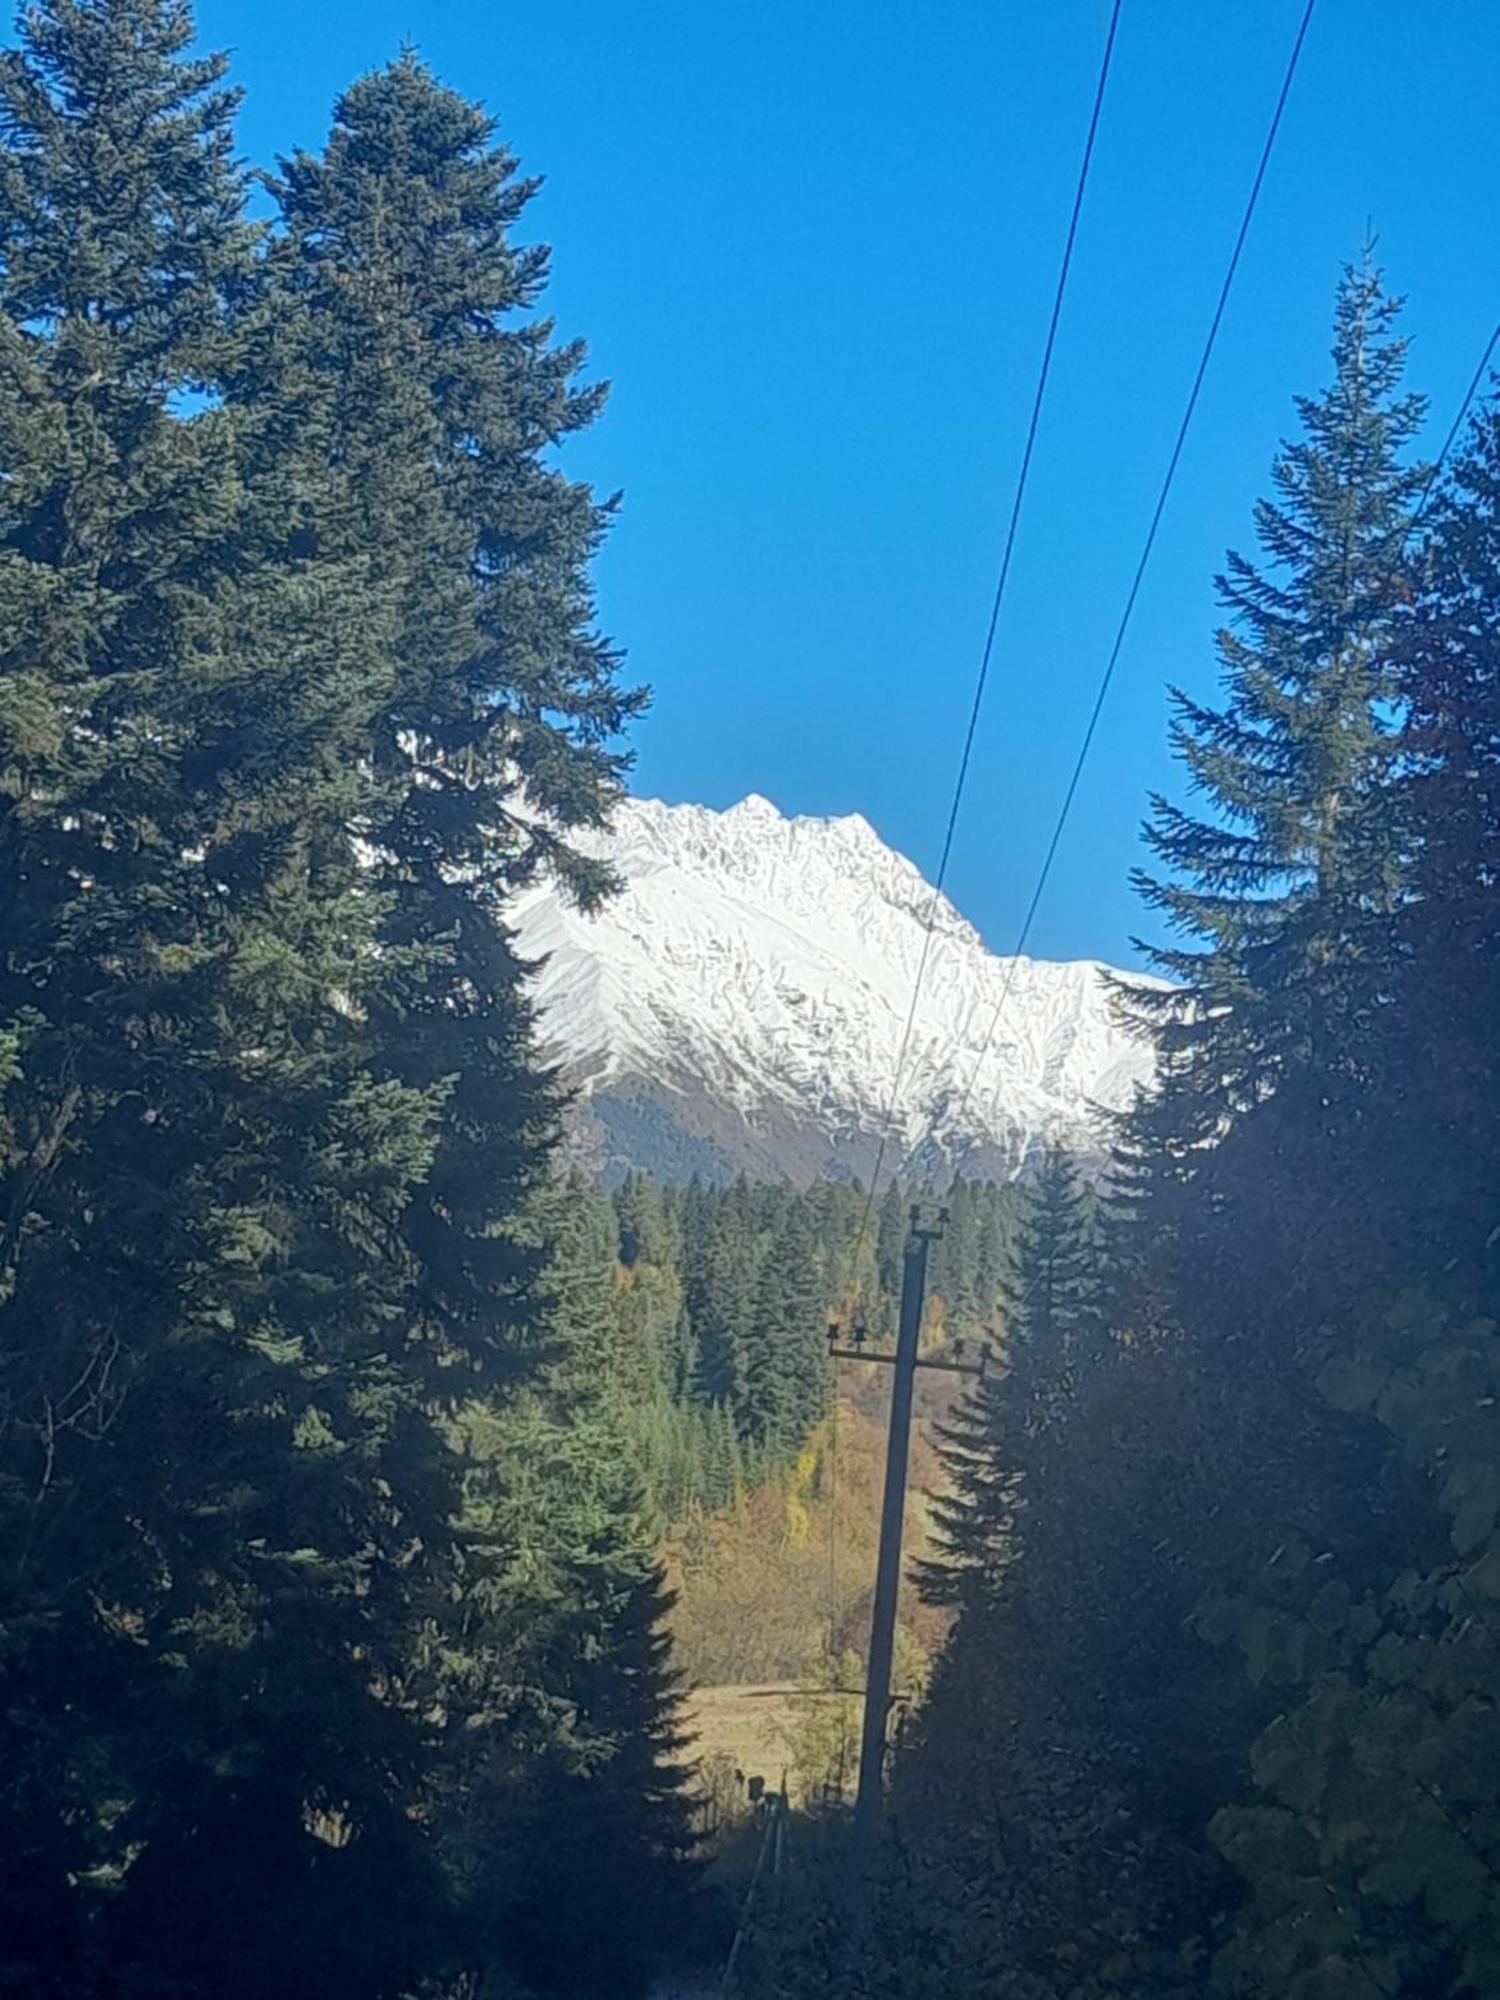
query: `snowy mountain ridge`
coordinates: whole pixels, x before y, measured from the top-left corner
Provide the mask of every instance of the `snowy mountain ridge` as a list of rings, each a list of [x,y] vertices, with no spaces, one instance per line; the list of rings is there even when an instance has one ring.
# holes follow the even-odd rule
[[[865,1173],[871,1169],[920,959],[932,889],[910,861],[884,844],[864,817],[789,817],[755,794],[724,812],[639,798],[622,802],[610,832],[587,843],[615,864],[625,887],[597,916],[582,916],[548,883],[527,890],[509,912],[522,953],[539,963],[533,982],[542,1043],[581,1098],[574,1142],[590,1164],[613,1173],[633,1164],[671,1175]],[[931,1134],[919,1164],[931,1173],[960,1161],[969,1173],[1013,1174],[1041,1142],[1057,1139],[1082,1152],[1100,1149],[1100,1110],[1121,1109],[1150,1074],[1150,1054],[1116,1020],[1104,965],[997,958],[948,900],[941,897],[892,1136],[893,1160]]]

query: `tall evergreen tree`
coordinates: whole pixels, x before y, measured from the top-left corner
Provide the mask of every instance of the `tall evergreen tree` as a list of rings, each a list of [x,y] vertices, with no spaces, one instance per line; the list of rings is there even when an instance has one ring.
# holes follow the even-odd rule
[[[733,1414],[745,1406],[747,1354],[753,1311],[758,1258],[748,1210],[748,1191],[741,1187],[722,1192],[716,1199],[700,1204],[701,1233],[689,1226],[688,1307],[697,1354],[699,1398],[708,1404],[721,1404]]]
[[[602,818],[619,785],[611,734],[635,707],[593,625],[586,570],[605,512],[542,460],[599,402],[573,385],[581,357],[523,323],[545,267],[506,238],[527,194],[482,117],[406,61],[345,99],[327,157],[288,165],[284,222],[263,275],[243,220],[220,63],[190,59],[187,13],[154,0],[45,0],[0,72],[0,432],[8,477],[0,539],[6,954],[0,977],[5,1232],[0,1330],[0,1547],[9,1561],[0,1671],[13,1743],[1,1796],[8,1979],[42,1991],[405,1991],[446,1962],[455,1829],[432,1771],[463,1727],[506,1717],[538,1781],[582,1742],[610,1773],[611,1825],[650,1825],[668,1709],[655,1624],[661,1596],[626,1494],[586,1485],[551,1557],[560,1606],[539,1657],[492,1596],[480,1658],[525,1663],[519,1714],[504,1682],[458,1671],[482,1542],[461,1509],[455,1406],[490,1411],[544,1363],[550,1332],[545,1249],[527,1223],[554,1119],[498,897],[547,865],[587,897],[608,886],[565,836]]]
[[[1366,1227],[1376,1142],[1377,1073],[1391,925],[1408,889],[1396,794],[1398,687],[1392,649],[1408,603],[1406,545],[1428,470],[1406,459],[1423,403],[1400,388],[1406,344],[1393,332],[1397,309],[1368,260],[1346,272],[1336,298],[1331,387],[1298,403],[1303,433],[1274,462],[1277,499],[1256,509],[1266,568],[1234,557],[1220,587],[1236,623],[1219,637],[1227,699],[1221,710],[1180,702],[1174,742],[1211,814],[1200,819],[1160,802],[1150,837],[1172,873],[1147,891],[1187,940],[1158,956],[1176,986],[1139,999],[1160,1051],[1159,1085],[1126,1125],[1120,1306],[1139,1342],[1173,1342],[1175,1437],[1161,1446],[1183,1468],[1170,1535],[1180,1619],[1219,1564],[1249,1563],[1290,1521],[1334,1547],[1381,1542],[1385,1446],[1372,1430],[1342,1422],[1311,1390],[1329,1333],[1352,1312],[1388,1249]]]
[[[8,469],[0,543],[0,714],[1,1018],[7,1043],[4,1286],[0,1317],[0,1536],[4,1545],[4,1926],[11,1981],[34,1992],[391,1990],[421,1970],[436,1899],[423,1830],[408,1812],[430,1732],[408,1696],[409,1632],[438,1606],[454,1486],[390,1335],[411,1300],[411,1258],[391,1252],[412,1187],[430,1166],[438,1092],[371,1073],[365,1030],[377,973],[374,912],[347,835],[364,807],[361,720],[390,693],[382,634],[361,609],[367,574],[354,564],[308,577],[268,565],[242,500],[251,443],[243,413],[218,402],[240,365],[254,274],[220,60],[192,57],[186,10],[159,0],[47,0],[22,15],[20,46],[0,58],[0,456]]]
[[[908,1232],[910,1193],[893,1182],[881,1199],[876,1230],[876,1275],[880,1296],[885,1300],[899,1299],[902,1285],[903,1254]]]
[[[1495,1022],[1500,1019],[1500,404],[1493,398],[1481,408],[1449,479],[1428,511],[1425,547],[1413,558],[1414,598],[1395,635],[1394,660],[1403,719],[1398,810],[1408,889],[1393,926],[1388,978],[1375,1015],[1381,1029],[1381,1108],[1395,1125],[1381,1153],[1407,1163],[1408,1172],[1376,1176],[1382,1232],[1391,1234],[1424,1269],[1461,1268],[1470,1303],[1482,1307],[1493,1279],[1494,1190],[1500,1178],[1495,1111],[1500,1095]]]
[[[519,249],[510,235],[533,192],[483,114],[407,58],[355,85],[339,103],[326,152],[285,160],[277,186],[284,226],[273,251],[267,375],[275,408],[297,414],[266,474],[287,493],[287,549],[316,561],[378,556],[393,623],[391,699],[370,717],[373,806],[360,832],[385,974],[367,1015],[370,1042],[393,1079],[440,1097],[431,1166],[406,1208],[400,1237],[419,1277],[418,1307],[402,1336],[429,1359],[432,1407],[471,1398],[462,1434],[501,1490],[467,1563],[478,1598],[463,1594],[442,1707],[452,1729],[468,1708],[484,1745],[501,1744],[483,1785],[539,1794],[523,1840],[490,1848],[483,1817],[464,1825],[462,1788],[444,1793],[445,1852],[469,1851],[497,1915],[485,1933],[500,1961],[547,1991],[590,1991],[611,1955],[606,1932],[559,1934],[555,1910],[584,1893],[568,1813],[597,1810],[600,1843],[588,1853],[606,1902],[633,1879],[631,1853],[664,1855],[668,1693],[656,1624],[664,1600],[642,1543],[637,1477],[614,1397],[616,1223],[606,1200],[569,1191],[561,1308],[548,1307],[547,1244],[530,1221],[546,1172],[557,1103],[533,1056],[524,973],[500,913],[503,897],[549,868],[586,904],[610,887],[609,874],[569,844],[573,828],[601,825],[619,792],[625,761],[612,740],[642,699],[619,685],[616,653],[595,631],[588,567],[610,511],[551,467],[551,450],[597,415],[602,392],[577,385],[584,354],[530,317],[546,274],[546,251]],[[619,1947],[613,1974],[627,1986],[644,1976]]]
[[[937,1892],[944,1866],[995,1912],[1002,1950],[954,1917],[930,1956],[950,1985],[1055,1994],[1204,1991],[1208,1952],[1242,1893],[1225,1865],[1234,1842],[1284,1923],[1262,1992],[1358,1991],[1319,1958],[1318,1886],[1305,1869],[1320,1816],[1216,1822],[1216,1811],[1242,1790],[1252,1753],[1271,1770],[1273,1725],[1300,1673],[1324,1697],[1298,1727],[1327,1728],[1337,1665],[1321,1635],[1374,1635],[1370,1605],[1341,1624],[1341,1609],[1398,1570],[1429,1571],[1437,1523],[1406,1458],[1316,1383],[1349,1369],[1372,1316],[1372,1274],[1396,1265],[1361,1217],[1381,1155],[1382,1012],[1395,986],[1390,944],[1412,899],[1415,850],[1396,805],[1404,759],[1394,646],[1408,619],[1404,551],[1425,472],[1404,462],[1421,405],[1400,391],[1402,347],[1374,272],[1347,273],[1336,311],[1334,385],[1299,406],[1304,434],[1276,462],[1277,497],[1256,515],[1267,566],[1234,560],[1221,586],[1235,623],[1220,641],[1228,699],[1220,710],[1180,700],[1176,744],[1207,807],[1200,817],[1159,802],[1151,836],[1169,876],[1147,890],[1183,938],[1158,958],[1174,987],[1137,997],[1162,1053],[1160,1086],[1126,1130],[1124,1218],[1109,1247],[1128,1251],[1109,1309],[1122,1337],[1094,1349],[1044,1422],[1054,1384],[1017,1404],[1034,1412],[1029,1435],[996,1389],[990,1426],[1021,1430],[1004,1454],[986,1455],[983,1430],[960,1440],[960,1467],[988,1529],[937,1580],[961,1605],[953,1644],[937,1674],[910,1783],[936,1854],[917,1886]],[[1206,1641],[1216,1592],[1265,1600],[1264,1580],[1293,1543],[1315,1547],[1330,1595],[1300,1627],[1285,1603],[1249,1605],[1252,1674],[1235,1676]],[[942,1813],[957,1787],[978,1809],[995,1798],[995,1835],[986,1853],[942,1835]],[[1349,1771],[1369,1745],[1330,1749],[1324,1774]]]
[[[993,1183],[985,1183],[980,1210],[975,1258],[976,1304],[981,1326],[990,1327],[1003,1297],[1013,1251],[1010,1236],[1011,1221],[1008,1192]]]
[[[947,1480],[936,1510],[937,1555],[918,1570],[924,1596],[957,1612],[910,1742],[896,1765],[880,1992],[913,2000],[948,1992],[1100,2000],[1195,1991],[1194,1960],[1176,1949],[1178,1934],[1203,1918],[1204,1879],[1223,1875],[1212,1856],[1191,1854],[1170,1816],[1143,1809],[1125,1721],[1148,1704],[1121,1598],[1149,1633],[1160,1608],[1154,1595],[1134,1599],[1152,1519],[1154,1461],[1135,1452],[1154,1397],[1101,1331],[1099,1232],[1071,1162],[1054,1152],[1043,1165],[1012,1261],[1002,1360],[981,1377],[941,1435]]]
[[[706,1413],[703,1453],[703,1501],[711,1508],[723,1507],[735,1500],[741,1490],[744,1478],[744,1461],[733,1413],[727,1404],[717,1402],[710,1405]]]
[[[1408,536],[1429,475],[1408,453],[1424,405],[1401,388],[1406,346],[1393,330],[1397,311],[1368,260],[1346,272],[1336,300],[1331,387],[1297,404],[1303,433],[1275,461],[1276,499],[1256,509],[1266,567],[1233,558],[1221,588],[1235,624],[1219,641],[1227,699],[1221,710],[1180,703],[1175,745],[1211,811],[1199,820],[1159,803],[1151,838],[1172,876],[1147,891],[1187,940],[1158,960],[1178,988],[1146,1002],[1161,1056],[1160,1088],[1129,1124],[1123,1300],[1131,1346],[1121,1372],[1156,1384],[1154,1398],[1134,1397],[1139,1430],[1126,1455],[1157,1454],[1153,1530],[1129,1589],[1103,1599],[1094,1642],[1105,1656],[1134,1652],[1145,1699],[1112,1717],[1142,1804],[1162,1796],[1145,1775],[1155,1765],[1200,1812],[1266,1718],[1264,1684],[1232,1684],[1198,1641],[1197,1612],[1206,1595],[1255,1573],[1290,1533],[1314,1540],[1326,1559],[1367,1580],[1389,1560],[1418,1559],[1434,1522],[1387,1438],[1330,1407],[1314,1388],[1321,1367],[1369,1309],[1371,1285],[1396,1280],[1387,1245],[1367,1227],[1372,1175],[1381,1171],[1379,1058],[1391,928],[1410,889],[1394,785],[1403,758],[1393,644],[1408,615]],[[1152,1605],[1156,1637],[1141,1627],[1139,1606]],[[1175,1690],[1174,1705],[1152,1698],[1152,1685]]]
[[[672,1250],[661,1190],[650,1176],[640,1173],[630,1173],[615,1192],[614,1203],[619,1225],[619,1254],[621,1263],[633,1267],[642,1261],[659,1266],[668,1262]]]
[[[1417,1478],[1401,1491],[1375,1562],[1340,1561],[1300,1539],[1206,1606],[1204,1627],[1239,1651],[1249,1676],[1276,1684],[1277,1717],[1252,1746],[1253,1803],[1225,1802],[1211,1833],[1251,1890],[1214,1965],[1218,1992],[1303,1991],[1311,1963],[1326,1990],[1422,1992],[1448,2000],[1491,1990],[1500,1974],[1493,1691],[1500,1673],[1500,1488],[1497,1484],[1494,1188],[1500,1087],[1494,1048],[1500,823],[1500,428],[1494,403],[1481,410],[1411,564],[1413,600],[1394,637],[1403,723],[1394,791],[1408,890],[1385,928],[1386,972],[1372,1012],[1378,1058],[1367,1125],[1372,1159],[1358,1186],[1372,1247],[1356,1304],[1338,1326],[1316,1386],[1334,1408],[1387,1434]]]
[[[795,1454],[823,1413],[827,1367],[824,1298],[808,1199],[796,1193],[782,1204],[782,1225],[764,1246],[752,1318],[747,1329],[742,1432],[769,1463],[784,1462]]]
[[[478,1401],[461,1421],[469,1446],[467,1521],[471,1546],[463,1635],[449,1656],[450,1681],[470,1726],[434,1794],[433,1815],[467,1910],[472,1970],[489,1978],[502,1970],[543,1996],[643,1995],[688,1918],[686,1855],[691,1844],[674,1677],[663,1622],[671,1602],[648,1540],[639,1479],[610,1365],[616,1339],[615,1224],[609,1200],[575,1181],[542,1198],[535,1227],[550,1247],[550,1357],[539,1381],[504,1410]]]
[[[436,1157],[405,1229],[428,1286],[427,1338],[440,1344],[508,1316],[524,1328],[527,1262],[501,1224],[534,1186],[556,1112],[531,1060],[522,968],[497,910],[503,895],[550,866],[586,901],[608,887],[608,873],[568,845],[569,829],[603,823],[626,763],[612,739],[642,700],[618,686],[615,651],[595,632],[588,568],[609,512],[547,463],[547,453],[596,417],[602,392],[577,386],[582,348],[552,345],[549,324],[528,319],[547,272],[546,250],[517,248],[509,235],[533,193],[485,116],[408,57],[356,84],[339,103],[326,153],[285,160],[277,189],[285,227],[274,253],[273,398],[298,418],[286,468],[289,547],[379,557],[394,616],[395,689],[373,722],[372,760],[382,796],[365,833],[372,888],[383,900],[382,944],[399,970],[371,1026],[395,1076],[447,1092]]]
[[[1146,836],[1167,873],[1138,879],[1145,896],[1187,941],[1152,954],[1174,988],[1138,997],[1155,1027],[1165,1080],[1151,1124],[1161,1147],[1155,1185],[1217,1163],[1210,1142],[1270,1091],[1295,1091],[1312,1132],[1335,1128],[1358,1075],[1372,941],[1400,893],[1399,852],[1391,840],[1384,786],[1395,753],[1389,714],[1396,692],[1387,640],[1403,602],[1404,545],[1428,472],[1403,458],[1426,406],[1400,388],[1407,344],[1392,329],[1398,310],[1369,259],[1345,272],[1335,310],[1332,383],[1322,395],[1298,400],[1303,435],[1284,447],[1273,468],[1276,496],[1255,510],[1265,567],[1234,554],[1218,588],[1230,621],[1218,638],[1227,701],[1215,709],[1178,694],[1173,743],[1209,813],[1200,817],[1159,797]]]
[[[1000,1588],[1015,1545],[1029,1472],[1035,1473],[1079,1386],[1080,1371],[1099,1353],[1100,1249],[1076,1170],[1066,1153],[1055,1147],[1048,1152],[1011,1265],[1003,1360],[986,1370],[940,1434],[949,1485],[935,1505],[934,1526],[941,1554],[921,1568],[924,1591],[933,1602],[981,1601]]]

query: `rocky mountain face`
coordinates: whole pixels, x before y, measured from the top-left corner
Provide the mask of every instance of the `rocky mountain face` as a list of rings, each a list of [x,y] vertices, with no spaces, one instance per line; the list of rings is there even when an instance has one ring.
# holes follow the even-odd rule
[[[534,983],[542,1042],[578,1095],[571,1138],[582,1163],[613,1177],[633,1165],[669,1178],[866,1176],[873,1165],[922,947],[931,889],[915,865],[885,845],[864,818],[790,818],[754,794],[726,812],[641,799],[624,802],[611,832],[592,844],[618,868],[625,889],[596,916],[579,914],[548,883],[518,898],[510,915],[523,953],[538,963]],[[1150,1053],[1117,1020],[1104,965],[997,958],[946,899],[940,900],[886,1170],[913,1152],[913,1173],[1014,1175],[1042,1143],[1056,1139],[1085,1154],[1103,1145],[1102,1113],[1122,1108],[1150,1074]]]

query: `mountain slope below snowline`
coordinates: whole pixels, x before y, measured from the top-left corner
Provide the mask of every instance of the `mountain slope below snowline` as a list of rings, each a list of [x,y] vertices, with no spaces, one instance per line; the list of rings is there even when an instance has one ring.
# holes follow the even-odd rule
[[[914,864],[884,844],[864,817],[788,817],[754,794],[726,812],[643,799],[623,801],[611,830],[588,843],[616,865],[625,887],[598,915],[581,915],[548,883],[525,892],[510,911],[521,951],[539,963],[533,983],[542,1043],[578,1096],[571,1137],[579,1161],[611,1178],[633,1166],[667,1178],[867,1176],[872,1170],[920,955],[932,890]],[[913,1173],[1009,1177],[1050,1140],[1087,1155],[1103,1146],[1102,1114],[1123,1108],[1150,1073],[1150,1054],[1117,1020],[1106,967],[1092,960],[1059,964],[995,956],[946,898],[941,898],[887,1163],[922,1145]]]

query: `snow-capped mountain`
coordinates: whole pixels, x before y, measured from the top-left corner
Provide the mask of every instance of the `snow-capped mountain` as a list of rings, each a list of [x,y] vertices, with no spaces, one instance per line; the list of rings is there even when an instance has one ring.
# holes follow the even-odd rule
[[[524,954],[540,963],[534,981],[542,1042],[581,1097],[573,1141],[588,1163],[612,1174],[634,1164],[668,1176],[870,1174],[922,949],[931,889],[914,864],[884,845],[865,818],[790,818],[754,794],[727,811],[633,799],[621,805],[612,831],[591,844],[614,862],[626,886],[597,916],[580,915],[548,884],[519,896],[510,914]],[[1085,1153],[1100,1147],[1099,1109],[1121,1108],[1150,1073],[1149,1053],[1115,1019],[1103,965],[1000,959],[945,899],[940,901],[888,1156],[888,1168],[927,1139],[920,1163],[930,1173],[961,1160],[966,1173],[1014,1173],[1041,1141],[1056,1138]]]

